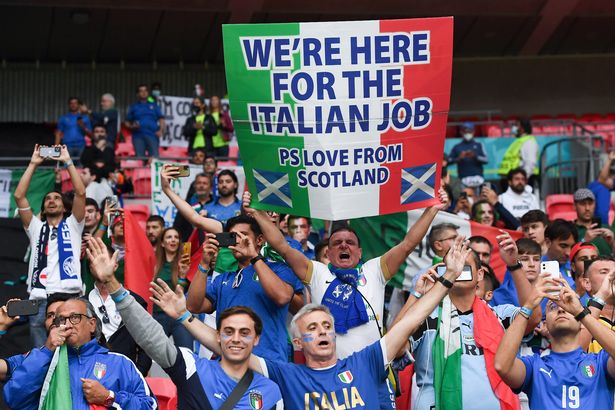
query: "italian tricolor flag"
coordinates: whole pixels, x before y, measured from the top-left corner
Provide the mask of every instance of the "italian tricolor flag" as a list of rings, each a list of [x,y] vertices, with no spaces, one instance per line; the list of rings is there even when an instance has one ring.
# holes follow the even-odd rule
[[[357,232],[362,242],[363,256],[365,260],[381,255],[400,242],[422,214],[423,210],[411,210],[413,211],[351,221],[351,225]],[[499,249],[495,237],[500,234],[500,229],[466,220],[454,214],[440,211],[430,226],[446,222],[459,226],[458,233],[468,238],[477,235],[484,236],[492,243],[492,253],[490,265],[494,270],[499,281],[502,282],[506,269],[505,265],[499,255]],[[417,273],[430,265],[434,255],[429,246],[426,235],[422,242],[410,255],[397,273],[389,283],[396,287],[411,290],[412,280]],[[521,232],[515,231],[508,231],[515,240],[522,236]]]
[[[10,218],[15,216],[17,207],[13,195],[18,183],[24,172],[24,169],[0,169],[0,217]],[[40,207],[45,194],[54,189],[55,180],[55,173],[51,170],[38,169],[34,174],[29,188],[27,194],[27,198],[34,214],[36,214],[40,211]]]
[[[450,95],[453,19],[447,18],[310,23],[223,25],[224,53],[230,104],[243,163],[254,208],[324,219],[338,220],[406,211],[433,204],[440,184],[441,164]]]

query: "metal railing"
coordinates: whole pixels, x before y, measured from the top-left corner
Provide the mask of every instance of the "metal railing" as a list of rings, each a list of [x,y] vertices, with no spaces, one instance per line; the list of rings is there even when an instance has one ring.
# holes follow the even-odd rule
[[[539,159],[540,175],[540,195],[542,200],[552,194],[571,194],[579,188],[583,187],[596,178],[600,169],[601,158],[606,149],[604,139],[600,136],[589,133],[588,134],[562,138],[548,143],[542,148]]]

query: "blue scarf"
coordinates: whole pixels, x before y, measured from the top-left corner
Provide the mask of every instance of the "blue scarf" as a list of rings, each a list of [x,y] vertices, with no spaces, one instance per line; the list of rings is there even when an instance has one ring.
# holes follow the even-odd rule
[[[39,239],[33,253],[36,255],[33,267],[33,272],[31,280],[31,289],[35,294],[35,296],[42,296],[46,297],[45,285],[41,282],[41,274],[45,273],[48,277],[51,273],[47,270],[48,245],[51,229],[48,222],[45,222],[40,232]],[[70,229],[65,219],[62,219],[57,229],[57,236],[59,259],[60,281],[78,279],[75,269],[75,265],[70,234]]]
[[[322,300],[322,304],[328,307],[334,319],[336,333],[342,334],[346,334],[348,330],[368,322],[369,320],[365,304],[360,293],[357,288],[357,284],[362,266],[362,264],[357,265],[357,267],[352,269],[343,269],[337,268],[329,264],[328,268],[336,277],[329,285],[326,290]]]

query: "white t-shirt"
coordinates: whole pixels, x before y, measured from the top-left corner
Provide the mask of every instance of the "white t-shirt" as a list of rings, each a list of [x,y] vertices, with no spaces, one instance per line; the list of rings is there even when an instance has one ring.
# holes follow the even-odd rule
[[[82,233],[84,228],[85,218],[79,223],[74,216],[70,215],[66,220],[70,235],[71,246],[73,257],[66,260],[73,266],[66,271],[73,271],[72,279],[60,280],[58,242],[57,237],[53,240],[50,232],[48,244],[47,267],[42,270],[41,277],[41,283],[45,286],[46,291],[39,289],[32,289],[31,284],[34,265],[37,257],[36,251],[41,231],[45,223],[38,218],[33,216],[26,232],[30,241],[30,245],[32,250],[30,257],[28,275],[28,291],[30,294],[30,299],[46,299],[48,295],[55,293],[65,293],[82,294],[83,290],[83,285],[81,275],[80,257]],[[59,231],[57,235],[61,234]]]
[[[112,189],[107,179],[103,178],[100,182],[95,181],[90,183],[86,188],[86,197],[94,199],[98,203],[99,207],[103,207],[103,201],[108,197],[114,194]]]
[[[369,319],[368,323],[349,329],[345,335],[337,334],[336,341],[338,358],[343,359],[360,350],[380,339],[378,324],[382,329],[385,286],[386,282],[381,264],[383,259],[379,257],[370,260],[364,264],[360,272],[357,288],[370,303],[376,315],[372,311],[369,306],[365,303]],[[316,261],[311,261],[311,281],[305,284],[311,288],[312,302],[320,304],[329,285],[335,278],[326,265]]]
[[[110,339],[120,326],[122,319],[117,309],[115,303],[109,294],[104,302],[102,296],[97,286],[88,294],[88,299],[95,309],[95,314],[99,317],[102,327],[102,331],[107,341]],[[100,311],[100,306],[104,306],[109,320],[106,324],[103,319],[104,313]]]
[[[522,194],[518,194],[509,187],[503,194],[499,195],[499,201],[515,218],[520,218],[527,212],[531,210],[540,209],[538,201],[535,195],[531,191],[531,187],[526,185],[526,188]]]

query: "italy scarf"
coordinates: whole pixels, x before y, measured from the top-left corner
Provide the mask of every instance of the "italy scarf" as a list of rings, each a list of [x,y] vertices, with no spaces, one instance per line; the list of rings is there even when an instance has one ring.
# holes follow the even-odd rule
[[[457,410],[462,410],[461,354],[461,336],[459,315],[457,310],[447,295],[439,308],[438,321],[438,328],[433,347],[434,373],[434,382],[436,405],[436,409]],[[491,388],[498,399],[502,410],[518,410],[520,406],[518,397],[512,391],[502,380],[495,370],[494,365],[494,359],[497,348],[503,336],[504,331],[498,319],[491,309],[480,299],[476,297],[472,306],[474,318],[474,337],[476,345],[483,349],[486,368]]]

